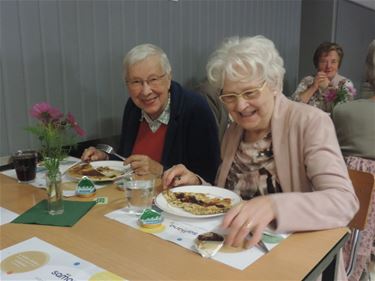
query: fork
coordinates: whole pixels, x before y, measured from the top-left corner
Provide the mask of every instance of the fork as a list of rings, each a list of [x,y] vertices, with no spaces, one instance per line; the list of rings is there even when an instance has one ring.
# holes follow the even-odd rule
[[[113,147],[109,145],[105,144],[98,144],[96,147],[97,149],[116,156],[122,160],[126,160],[126,158],[116,153]]]
[[[126,158],[117,153],[116,152],[113,148],[113,147],[107,144],[105,144],[101,143],[96,146],[96,149],[98,149],[105,152],[109,154],[111,154],[116,156],[122,160],[126,160]]]
[[[109,145],[105,144],[98,144],[96,147],[97,149],[116,156],[122,160],[126,160],[126,158],[116,153],[113,147]],[[124,166],[125,173],[124,176],[129,175],[130,175],[134,172],[133,171],[130,165],[130,164],[128,164]]]
[[[269,252],[269,250],[265,244],[262,240],[259,240],[259,241],[256,246],[264,252],[267,253]],[[249,236],[250,237],[254,236],[253,235],[250,231]]]

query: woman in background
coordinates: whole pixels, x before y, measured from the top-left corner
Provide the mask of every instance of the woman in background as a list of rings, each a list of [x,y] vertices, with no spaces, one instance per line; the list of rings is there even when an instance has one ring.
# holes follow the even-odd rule
[[[352,82],[348,79],[338,74],[338,71],[342,63],[344,55],[343,49],[337,43],[325,42],[320,44],[314,53],[313,62],[316,69],[316,73],[314,76],[310,75],[302,79],[295,92],[292,96],[293,100],[305,103],[319,108],[327,112],[331,112],[332,106],[330,102],[327,102],[325,97],[329,92],[329,90],[337,88],[342,84],[349,92],[348,100],[351,100],[355,94],[355,90]]]
[[[339,105],[334,108],[332,116],[336,129],[337,135],[341,149],[348,167],[352,169],[368,172],[375,174],[375,128],[374,124],[375,118],[375,40],[373,40],[369,46],[365,64],[366,72],[366,81],[362,84],[360,95],[361,99]],[[361,237],[360,246],[357,253],[355,267],[351,275],[349,280],[359,280],[364,271],[368,273],[368,268],[371,258],[371,254],[375,256],[375,249],[374,245],[375,235],[375,192],[371,202],[372,206],[368,217],[367,226],[365,230],[361,232]],[[350,252],[350,246],[348,242],[344,248],[344,253]]]
[[[221,89],[219,97],[227,109],[233,120],[226,132],[222,144],[222,162],[216,178],[216,185],[232,190],[240,195],[245,201],[231,209],[224,218],[221,226],[229,231],[225,241],[227,245],[238,247],[246,241],[246,246],[250,247],[258,243],[267,225],[278,232],[310,231],[346,226],[358,210],[358,200],[354,192],[337,140],[333,124],[329,116],[319,109],[289,100],[282,92],[283,80],[285,71],[282,60],[272,41],[262,36],[240,38],[234,37],[226,41],[212,55],[207,65],[207,76],[211,84],[216,88]],[[178,185],[203,184],[202,179],[183,165],[176,165],[163,174],[163,186],[171,188]],[[338,280],[346,280],[344,266],[341,260]],[[250,232],[254,235],[247,241]]]

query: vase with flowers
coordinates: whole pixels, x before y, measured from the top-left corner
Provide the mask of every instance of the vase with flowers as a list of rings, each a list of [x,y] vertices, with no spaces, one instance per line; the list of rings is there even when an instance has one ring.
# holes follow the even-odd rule
[[[339,82],[337,87],[328,88],[327,92],[325,93],[324,98],[327,104],[331,105],[330,106],[331,111],[332,111],[334,107],[338,104],[344,103],[353,100],[354,96],[356,95],[356,91],[355,89],[349,81],[344,79]]]
[[[46,169],[46,182],[48,197],[48,210],[49,214],[54,215],[62,214],[64,211],[61,181],[61,173],[59,169],[60,161],[64,159],[68,154],[70,149],[75,143],[75,135],[84,136],[85,132],[80,127],[71,113],[69,113],[65,116],[59,109],[52,106],[46,102],[42,102],[34,105],[30,112],[31,116],[37,119],[38,123],[34,126],[31,126],[26,129],[37,137],[41,145],[40,152],[43,158],[43,163]]]

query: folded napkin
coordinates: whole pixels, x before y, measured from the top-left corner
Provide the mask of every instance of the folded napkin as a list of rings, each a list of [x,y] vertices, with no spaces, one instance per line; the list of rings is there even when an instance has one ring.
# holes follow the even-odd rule
[[[64,213],[60,215],[49,215],[47,209],[47,200],[43,200],[22,214],[12,221],[12,223],[33,224],[45,225],[62,226],[72,226],[92,208],[96,203],[96,201],[85,202],[75,201],[64,201]]]

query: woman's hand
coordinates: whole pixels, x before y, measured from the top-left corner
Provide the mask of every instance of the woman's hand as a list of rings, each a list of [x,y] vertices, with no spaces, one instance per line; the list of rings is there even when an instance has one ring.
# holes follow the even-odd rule
[[[327,88],[329,84],[329,80],[325,72],[318,72],[314,78],[314,80],[312,84],[304,91],[299,94],[299,100],[304,103],[308,103],[311,98],[315,93],[317,91],[320,89],[323,90]]]
[[[239,247],[243,245],[247,248],[250,248],[255,245],[261,240],[263,231],[267,226],[270,223],[276,218],[275,212],[271,198],[268,196],[260,196],[248,201],[243,202],[229,210],[227,214],[226,214],[222,223],[222,227],[229,230],[229,234],[225,240],[225,244],[230,246]],[[250,232],[252,233],[252,239],[246,239]],[[245,240],[246,244],[243,244]]]
[[[149,157],[145,155],[134,154],[129,157],[124,161],[124,165],[130,164],[130,166],[135,174],[138,175],[144,175],[151,174],[161,176],[163,172],[163,166],[159,163],[158,162],[153,160]]]
[[[324,72],[318,72],[315,77],[314,80],[313,86],[316,92],[319,89],[323,91],[324,90],[327,88],[328,88],[329,82],[329,80],[326,73]]]
[[[90,147],[86,149],[85,149],[81,157],[81,160],[85,162],[96,161],[103,160],[107,160],[109,159],[108,155],[104,152],[95,148],[96,147]]]
[[[182,164],[180,164],[173,166],[164,172],[162,180],[164,189],[170,188],[182,185],[200,185],[201,181],[198,176],[189,170]]]

